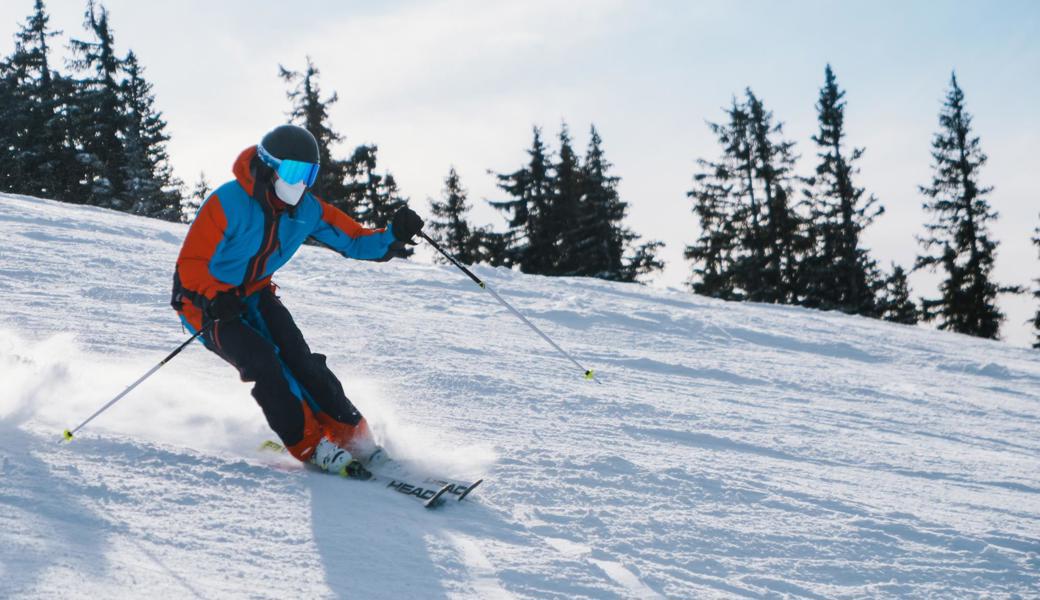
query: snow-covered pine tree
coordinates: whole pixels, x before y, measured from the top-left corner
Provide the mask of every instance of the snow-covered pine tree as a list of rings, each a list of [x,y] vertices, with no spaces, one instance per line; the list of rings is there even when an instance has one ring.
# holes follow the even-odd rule
[[[0,63],[0,150],[5,158],[0,164],[0,191],[12,193],[22,193],[25,188],[25,183],[28,178],[23,171],[26,165],[24,157],[20,155],[24,127],[23,120],[28,111],[26,106],[25,95],[19,90],[17,72],[13,68],[12,61],[9,57]]]
[[[124,150],[120,135],[124,127],[124,118],[120,103],[120,88],[118,80],[122,65],[115,52],[113,35],[108,23],[108,12],[102,5],[99,9],[93,0],[88,0],[84,26],[93,37],[92,41],[72,39],[71,46],[74,56],[70,63],[82,76],[77,85],[78,92],[71,115],[71,123],[81,150],[79,158],[87,168],[88,194],[87,203],[122,210],[130,209],[125,200],[126,187],[123,174]]]
[[[126,199],[129,211],[135,214],[171,221],[180,221],[183,183],[174,177],[166,146],[170,138],[166,133],[166,123],[154,106],[155,99],[151,84],[144,79],[143,71],[134,52],[130,51],[123,62],[126,76],[121,85],[121,100],[125,113],[123,137],[125,159],[122,166],[126,188]]]
[[[430,199],[431,211],[431,218],[428,223],[432,238],[464,264],[472,264],[481,260],[480,244],[481,240],[480,232],[470,225],[467,218],[470,207],[467,198],[467,191],[463,188],[456,169],[452,166],[446,178],[441,200]],[[436,258],[439,262],[448,263],[447,259],[437,253]]]
[[[0,111],[0,139],[4,139],[5,161],[0,167],[0,187],[9,191],[43,197],[60,198],[63,160],[63,134],[56,126],[60,109],[58,87],[54,80],[59,77],[50,67],[49,58],[50,48],[49,39],[61,33],[48,30],[49,17],[42,0],[36,0],[33,12],[15,35],[15,51],[0,67],[0,96],[4,96]]]
[[[355,214],[358,207],[350,204],[350,196],[347,189],[348,167],[347,161],[334,158],[332,154],[333,147],[344,141],[344,137],[333,129],[328,115],[329,107],[338,102],[338,94],[334,92],[322,100],[320,86],[318,81],[320,72],[308,56],[306,68],[303,72],[289,70],[279,65],[279,75],[292,88],[286,93],[292,105],[289,115],[293,123],[303,127],[312,133],[318,142],[320,154],[320,169],[318,178],[311,190],[319,197],[349,214]]]
[[[964,95],[953,73],[944,105],[939,117],[940,129],[933,138],[932,151],[934,173],[931,185],[918,187],[927,198],[923,207],[933,215],[933,222],[926,224],[927,236],[918,238],[925,252],[917,258],[915,268],[944,269],[946,276],[940,287],[941,297],[923,300],[922,313],[925,320],[940,319],[939,328],[980,337],[997,339],[1004,315],[996,305],[997,294],[1021,292],[1021,288],[999,285],[991,280],[997,242],[988,237],[988,223],[999,216],[991,208],[986,198],[993,188],[979,186],[979,173],[987,158],[981,149],[979,137],[972,135],[971,118],[964,107]]]
[[[17,87],[10,75],[9,61],[5,60],[0,63],[0,150],[9,160],[0,161],[0,191],[19,193],[21,187],[22,175],[20,161],[14,158],[18,148],[18,128],[12,116],[24,112],[17,93]]]
[[[185,223],[189,223],[193,222],[201,206],[209,196],[211,190],[211,186],[207,180],[204,172],[200,172],[199,177],[188,196],[183,199],[181,206],[181,222]]]
[[[798,299],[797,280],[800,259],[807,246],[802,220],[789,202],[792,191],[794,161],[793,142],[782,140],[782,123],[773,123],[773,116],[751,90],[747,88],[743,103],[734,99],[727,113],[729,123],[709,125],[722,147],[722,157],[716,162],[700,160],[701,172],[695,175],[695,187],[688,195],[694,199],[694,211],[701,221],[701,236],[685,250],[686,257],[694,261],[692,286],[695,292],[724,298],[776,303],[793,303]]]
[[[914,325],[920,320],[920,312],[915,302],[911,299],[907,277],[904,269],[900,266],[893,264],[891,274],[884,280],[884,284],[876,300],[876,315],[885,320],[893,322]]]
[[[811,138],[817,146],[818,165],[804,192],[810,215],[808,233],[812,246],[802,265],[800,283],[801,303],[805,306],[839,310],[853,314],[877,316],[875,294],[880,282],[876,263],[862,245],[861,234],[884,210],[873,195],[864,196],[864,188],[854,186],[853,177],[858,171],[854,164],[863,154],[863,148],[845,147],[845,92],[839,88],[831,66],[826,65],[824,82],[817,105],[819,132]]]
[[[90,155],[83,149],[83,140],[77,129],[81,115],[78,103],[81,96],[78,81],[73,77],[65,76],[55,72],[51,82],[54,92],[55,111],[47,126],[59,145],[55,159],[56,163],[56,176],[53,180],[54,191],[52,197],[67,202],[80,204],[89,202],[91,197],[91,166]]]

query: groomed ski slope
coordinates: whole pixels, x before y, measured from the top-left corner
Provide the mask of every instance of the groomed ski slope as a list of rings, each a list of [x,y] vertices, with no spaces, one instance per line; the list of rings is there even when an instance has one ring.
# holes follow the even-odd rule
[[[162,598],[1037,598],[1040,591],[1040,353],[999,343],[799,308],[718,302],[686,293],[584,279],[551,279],[480,267],[477,272],[562,345],[597,369],[602,385],[587,382],[542,341],[453,268],[396,261],[384,264],[347,261],[326,250],[306,247],[277,278],[283,297],[316,350],[322,351],[393,453],[447,476],[488,478],[470,501],[431,512],[368,483],[346,481],[305,470],[290,459],[255,450],[270,435],[259,410],[234,371],[200,346],[192,346],[67,445],[60,442],[60,430],[79,422],[186,338],[167,303],[173,262],[187,228],[103,210],[2,195],[0,212],[0,597]]]

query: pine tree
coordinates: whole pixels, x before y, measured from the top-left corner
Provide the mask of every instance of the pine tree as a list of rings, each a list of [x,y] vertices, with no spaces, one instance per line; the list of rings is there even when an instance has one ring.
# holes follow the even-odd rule
[[[279,75],[287,84],[294,86],[286,93],[292,105],[290,116],[292,122],[310,131],[318,141],[320,156],[320,169],[318,178],[311,190],[322,199],[347,212],[353,214],[358,206],[349,204],[347,183],[349,166],[346,161],[334,158],[332,154],[333,147],[344,141],[344,137],[332,128],[329,117],[329,107],[338,102],[338,94],[334,92],[323,100],[318,80],[319,71],[308,56],[305,72],[291,71],[279,65]]]
[[[863,154],[863,148],[847,148],[843,146],[845,135],[845,92],[839,88],[831,67],[827,64],[824,83],[817,104],[819,132],[812,137],[817,146],[820,161],[805,193],[810,212],[810,236],[812,243],[810,254],[802,264],[801,291],[804,305],[870,316],[877,316],[875,292],[879,282],[876,263],[861,245],[861,234],[883,211],[874,196],[864,197],[864,188],[854,186],[852,178],[859,170],[853,165]]]
[[[51,69],[49,57],[50,47],[48,40],[61,33],[48,31],[49,19],[42,0],[36,0],[33,13],[16,35],[16,51],[0,64],[0,145],[6,158],[0,166],[0,188],[9,191],[48,197],[71,202],[85,202],[87,194],[83,183],[86,170],[79,156],[78,147],[70,121],[70,115],[77,106],[77,91],[75,83]]]
[[[526,273],[549,274],[554,272],[557,259],[557,245],[559,225],[554,219],[553,203],[558,198],[555,190],[554,173],[550,155],[542,145],[539,131],[535,128],[530,153],[531,158],[527,171],[527,180],[523,183],[524,189],[520,197],[527,202],[526,245],[523,249],[519,263],[521,270]],[[499,186],[502,190],[504,181],[499,175]]]
[[[26,178],[23,169],[25,162],[19,151],[21,142],[20,133],[22,129],[21,118],[27,112],[23,96],[19,91],[16,76],[8,59],[0,64],[0,151],[5,158],[0,164],[0,191],[15,193],[21,192]]]
[[[394,215],[408,204],[408,198],[402,195],[392,173],[386,172],[382,179],[381,185],[377,188],[376,203],[372,205],[369,219],[378,226],[385,227],[390,223]]]
[[[934,221],[926,225],[928,235],[919,239],[926,253],[918,257],[915,268],[943,269],[947,276],[940,286],[941,298],[923,300],[922,312],[925,320],[942,319],[938,328],[996,340],[1004,315],[996,305],[997,294],[1021,292],[1020,288],[998,285],[990,279],[997,243],[988,237],[988,223],[999,216],[991,209],[986,197],[993,189],[979,186],[979,173],[987,158],[980,148],[980,139],[971,132],[971,116],[965,111],[963,94],[954,74],[939,118],[940,130],[933,138],[932,151],[934,173],[931,185],[918,188],[928,198],[923,207],[933,214]]]
[[[884,285],[876,301],[876,315],[885,320],[893,322],[912,325],[918,323],[921,314],[915,302],[911,299],[907,277],[903,267],[893,264],[891,273],[884,281]]]
[[[478,262],[481,258],[480,246],[481,238],[478,231],[471,227],[467,219],[467,214],[470,209],[467,199],[467,191],[462,187],[457,171],[452,166],[446,178],[441,201],[431,199],[431,218],[428,225],[432,232],[431,237],[464,264],[472,264]],[[438,254],[436,259],[441,262],[449,262]]]
[[[556,260],[555,254],[554,225],[548,221],[551,203],[555,194],[550,160],[541,138],[541,131],[536,126],[533,130],[532,148],[528,150],[529,160],[527,165],[512,173],[496,174],[499,188],[511,196],[510,200],[488,202],[492,206],[508,214],[508,231],[504,234],[507,258],[503,257],[508,263],[519,265],[522,272],[540,274],[551,273]]]
[[[401,195],[392,173],[376,174],[378,148],[374,145],[361,145],[356,148],[353,155],[346,163],[347,182],[345,200],[342,204],[352,208],[347,213],[363,224],[370,227],[384,227],[389,224],[394,214],[408,203],[408,199]],[[404,250],[404,256],[409,256],[414,252],[410,247]]]
[[[475,232],[478,248],[478,257],[477,262],[486,263],[495,267],[505,267],[509,268],[513,266],[516,255],[511,249],[512,236],[508,233],[498,232],[493,231],[489,228],[477,228]]]
[[[82,115],[80,105],[81,93],[78,80],[55,73],[52,82],[56,107],[48,126],[50,134],[60,143],[55,157],[56,167],[56,176],[50,184],[54,187],[53,198],[67,202],[79,204],[89,203],[92,197],[91,168],[93,158],[83,147],[83,139],[78,130]]]
[[[65,136],[62,128],[63,92],[67,87],[62,77],[51,69],[49,59],[50,47],[49,40],[62,32],[48,30],[49,18],[42,0],[36,0],[33,12],[17,34],[15,51],[0,67],[0,147],[4,148],[5,161],[0,167],[0,188],[25,194],[66,200],[75,195],[75,185],[71,190],[68,181],[78,181],[74,150],[64,144]]]
[[[382,180],[382,176],[376,173],[377,157],[378,148],[373,145],[361,145],[356,147],[352,155],[346,162],[347,179],[345,200],[340,204],[342,209],[360,222],[375,227],[373,207],[378,201],[378,190]]]
[[[610,174],[611,164],[606,160],[602,147],[602,140],[594,126],[590,127],[590,143],[584,161],[575,153],[567,124],[563,122],[559,136],[559,152],[553,157],[542,141],[540,128],[535,127],[527,164],[513,173],[497,174],[498,184],[512,199],[489,202],[494,207],[508,214],[508,230],[499,234],[480,229],[476,235],[480,239],[481,259],[496,265],[519,265],[523,272],[549,275],[590,276],[621,281],[633,281],[664,266],[655,256],[663,243],[653,241],[634,248],[632,243],[640,237],[623,225],[628,205],[620,199],[617,189],[619,178]]]
[[[173,220],[179,218],[180,182],[173,178],[165,148],[166,136],[161,115],[153,110],[154,96],[132,51],[124,62],[117,58],[106,9],[89,1],[84,22],[94,41],[73,40],[71,66],[83,76],[79,80],[63,76],[49,67],[49,39],[60,33],[48,31],[49,19],[42,0],[35,0],[34,12],[16,36],[16,52],[1,64],[0,145],[8,149],[8,158],[0,168],[0,185],[13,191],[80,203],[90,203]]]
[[[755,162],[755,175],[762,187],[764,206],[764,231],[752,237],[763,237],[765,252],[764,269],[759,270],[758,265],[752,264],[752,270],[742,273],[746,288],[752,290],[750,300],[779,303],[793,303],[798,300],[797,279],[800,258],[808,246],[802,231],[803,223],[789,202],[792,193],[793,171],[796,158],[793,153],[794,142],[776,138],[782,136],[782,123],[773,124],[773,115],[748,88],[746,92],[749,117],[749,128],[753,141],[752,152]],[[764,285],[757,289],[753,286],[763,277]]]
[[[124,149],[124,161],[121,167],[126,189],[125,205],[130,213],[177,222],[181,217],[181,182],[173,176],[166,145],[170,138],[165,132],[166,124],[161,113],[155,110],[151,84],[144,79],[143,72],[135,54],[131,50],[123,62],[126,77],[122,83],[120,97],[124,112],[124,127],[122,133]]]
[[[377,226],[375,207],[379,202],[379,190],[383,177],[375,172],[377,164],[377,156],[378,148],[374,145],[361,145],[356,147],[351,157],[346,161],[347,179],[345,200],[344,205],[351,207],[345,211],[361,223],[371,226]]]
[[[611,163],[605,158],[601,137],[593,124],[590,128],[590,138],[582,166],[583,210],[573,228],[577,239],[575,250],[581,257],[582,274],[617,280],[624,279],[621,275],[623,267],[622,260],[626,245],[635,239],[635,235],[621,226],[627,211],[627,204],[621,200],[617,188],[621,178],[609,174]]]
[[[602,145],[602,139],[593,124],[590,128],[590,139],[581,170],[581,203],[579,211],[570,230],[573,241],[568,244],[568,252],[577,258],[577,267],[574,274],[619,281],[634,281],[638,278],[663,268],[663,263],[657,259],[657,252],[664,244],[660,242],[649,242],[633,248],[633,244],[641,237],[624,225],[628,203],[621,200],[618,190],[619,178],[608,173],[612,166],[606,158]]]
[[[396,183],[394,176],[386,171],[381,184],[377,189],[375,197],[376,201],[371,207],[370,219],[382,227],[389,226],[394,215],[401,209],[408,205],[408,198],[402,195]],[[413,247],[407,246],[398,250],[399,256],[405,258],[412,256],[414,252]]]
[[[210,185],[205,176],[204,172],[200,172],[199,178],[192,189],[190,195],[183,200],[181,206],[181,222],[185,223],[189,223],[193,222],[199,210],[212,191]]]
[[[585,205],[583,176],[579,156],[574,152],[567,124],[562,122],[559,137],[560,149],[556,160],[553,164],[553,176],[551,180],[552,196],[546,207],[543,222],[544,229],[543,234],[550,246],[552,259],[545,274],[578,276],[586,274],[582,247],[586,241],[580,224]]]
[[[697,241],[686,248],[685,257],[694,261],[692,286],[695,292],[723,298],[775,303],[793,303],[798,300],[797,279],[801,258],[808,246],[801,219],[789,202],[792,191],[794,161],[793,143],[782,139],[782,124],[773,122],[773,117],[751,90],[747,88],[744,103],[734,100],[727,112],[728,124],[708,124],[722,146],[722,156],[718,162],[698,160],[702,171],[694,176],[695,187],[688,195],[694,199],[694,211],[700,219],[701,234]]]
[[[658,251],[665,245],[661,241],[651,241],[636,247],[630,255],[626,257],[616,276],[606,277],[618,281],[633,282],[638,280],[642,277],[664,269],[665,263],[658,258]]]
[[[113,35],[108,23],[108,12],[103,6],[98,9],[93,0],[88,0],[84,26],[93,34],[94,41],[73,39],[70,44],[75,57],[70,64],[85,76],[78,82],[78,93],[71,116],[72,124],[82,148],[80,159],[87,168],[89,191],[88,203],[123,210],[130,208],[125,201],[126,188],[122,166],[125,158],[120,133],[124,128],[124,117],[121,109],[119,77],[122,65],[115,52]]]
[[[699,158],[697,162],[701,170],[694,175],[694,188],[686,194],[694,201],[693,211],[700,223],[700,235],[696,242],[686,247],[683,257],[693,262],[690,285],[694,293],[724,299],[741,299],[744,295],[737,287],[731,270],[738,257],[745,250],[741,247],[736,209],[741,202],[741,193],[747,190],[750,201],[754,201],[753,188],[746,184],[752,180],[753,170],[751,166],[746,111],[734,98],[727,112],[728,124],[709,123],[709,127],[716,136],[722,148],[722,155],[718,163]]]

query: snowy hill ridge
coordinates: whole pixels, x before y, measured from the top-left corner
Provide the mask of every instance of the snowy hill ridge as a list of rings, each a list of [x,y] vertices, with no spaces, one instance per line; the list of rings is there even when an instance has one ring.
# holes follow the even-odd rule
[[[308,472],[287,458],[255,450],[269,434],[260,411],[232,369],[194,345],[65,446],[59,432],[88,415],[187,337],[167,305],[172,267],[186,226],[38,199],[0,196],[0,491],[0,597],[654,598],[1034,598],[1040,596],[1040,367],[1037,352],[964,336],[791,307],[726,303],[678,292],[584,279],[552,279],[478,266],[477,273],[567,349],[596,369],[604,385],[589,384],[553,351],[453,268],[403,262],[363,263],[308,246],[276,277],[282,296],[316,351],[322,352],[391,451],[438,473],[488,479],[472,501],[429,512],[373,486]]]

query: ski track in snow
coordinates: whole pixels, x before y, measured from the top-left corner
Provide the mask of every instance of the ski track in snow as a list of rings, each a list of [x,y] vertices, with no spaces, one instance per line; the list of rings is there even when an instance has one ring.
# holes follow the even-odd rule
[[[0,597],[96,597],[754,598],[1040,598],[1040,353],[999,343],[792,307],[724,303],[684,293],[584,279],[552,279],[478,266],[477,273],[568,350],[596,369],[603,385],[589,384],[537,337],[451,266],[350,261],[309,246],[275,280],[314,350],[322,352],[391,451],[434,473],[487,480],[471,500],[429,512],[370,483],[345,481],[304,470],[291,459],[255,451],[269,433],[261,413],[232,369],[197,345],[189,348],[68,444],[60,443],[60,431],[86,417],[186,338],[167,303],[172,267],[186,228],[104,210],[0,195],[0,375],[6,383],[0,402]]]

